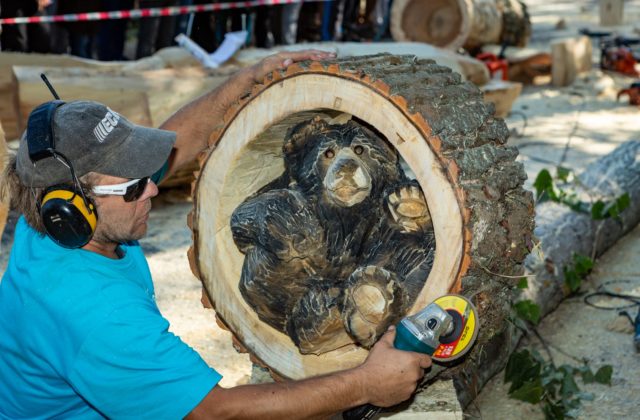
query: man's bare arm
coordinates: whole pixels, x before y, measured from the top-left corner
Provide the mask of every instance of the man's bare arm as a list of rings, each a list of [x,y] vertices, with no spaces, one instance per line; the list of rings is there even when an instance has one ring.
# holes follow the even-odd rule
[[[221,85],[191,102],[180,109],[167,120],[160,128],[177,132],[177,139],[170,161],[168,176],[187,163],[193,161],[199,153],[207,147],[210,134],[222,123],[224,115],[228,108],[244,94],[248,92],[255,83],[262,81],[267,74],[275,70],[285,68],[294,62],[311,59],[318,60],[333,58],[334,54],[316,50],[307,50],[295,52],[283,52],[267,57],[255,65],[244,69],[238,72]]]
[[[189,414],[188,419],[253,419],[324,418],[362,404],[369,403],[379,406],[391,406],[408,399],[422,377],[425,369],[431,365],[431,360],[427,355],[397,350],[393,348],[394,331],[390,331],[374,346],[365,362],[360,367],[328,375],[297,381],[255,385],[246,385],[226,389],[218,386],[214,387],[199,405]]]

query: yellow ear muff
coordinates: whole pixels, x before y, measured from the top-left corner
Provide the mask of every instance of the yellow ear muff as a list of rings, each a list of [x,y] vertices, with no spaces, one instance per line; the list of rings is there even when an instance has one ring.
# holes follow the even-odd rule
[[[92,202],[85,203],[85,199],[70,188],[57,186],[46,191],[40,207],[40,213],[48,236],[56,243],[67,248],[80,248],[90,241],[97,224],[97,214]]]

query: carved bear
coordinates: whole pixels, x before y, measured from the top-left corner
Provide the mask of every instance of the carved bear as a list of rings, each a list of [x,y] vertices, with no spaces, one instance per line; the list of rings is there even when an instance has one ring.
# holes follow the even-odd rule
[[[239,288],[244,298],[254,309],[262,321],[289,335],[302,353],[323,353],[354,342],[369,348],[386,329],[406,312],[422,289],[433,263],[435,241],[427,204],[417,183],[408,179],[401,167],[396,151],[369,128],[352,120],[344,124],[331,124],[318,117],[289,129],[283,146],[285,173],[244,201],[233,213],[230,223],[234,241],[245,257]]]

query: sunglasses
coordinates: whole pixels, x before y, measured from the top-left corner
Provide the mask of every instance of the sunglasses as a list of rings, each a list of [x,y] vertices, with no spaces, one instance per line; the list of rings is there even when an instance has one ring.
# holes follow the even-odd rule
[[[92,192],[97,195],[122,195],[125,202],[130,202],[138,200],[143,194],[151,178],[147,177],[138,179],[134,179],[124,183],[111,185],[101,185],[92,187]]]

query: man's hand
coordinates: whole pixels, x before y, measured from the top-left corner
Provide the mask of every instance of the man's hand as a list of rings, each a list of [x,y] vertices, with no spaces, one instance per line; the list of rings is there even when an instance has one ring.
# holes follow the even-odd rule
[[[253,80],[257,83],[261,82],[267,74],[279,69],[284,69],[295,62],[307,60],[324,60],[336,58],[336,53],[317,50],[302,50],[304,51],[286,52],[281,52],[267,57],[251,67],[250,68]]]
[[[369,396],[369,403],[381,407],[392,406],[408,399],[414,391],[418,383],[424,375],[424,369],[431,367],[431,359],[428,355],[412,352],[398,350],[393,347],[393,342],[396,334],[395,328],[391,327],[373,347],[364,363],[358,368],[363,374],[364,382],[362,386],[366,387],[366,392]]]

